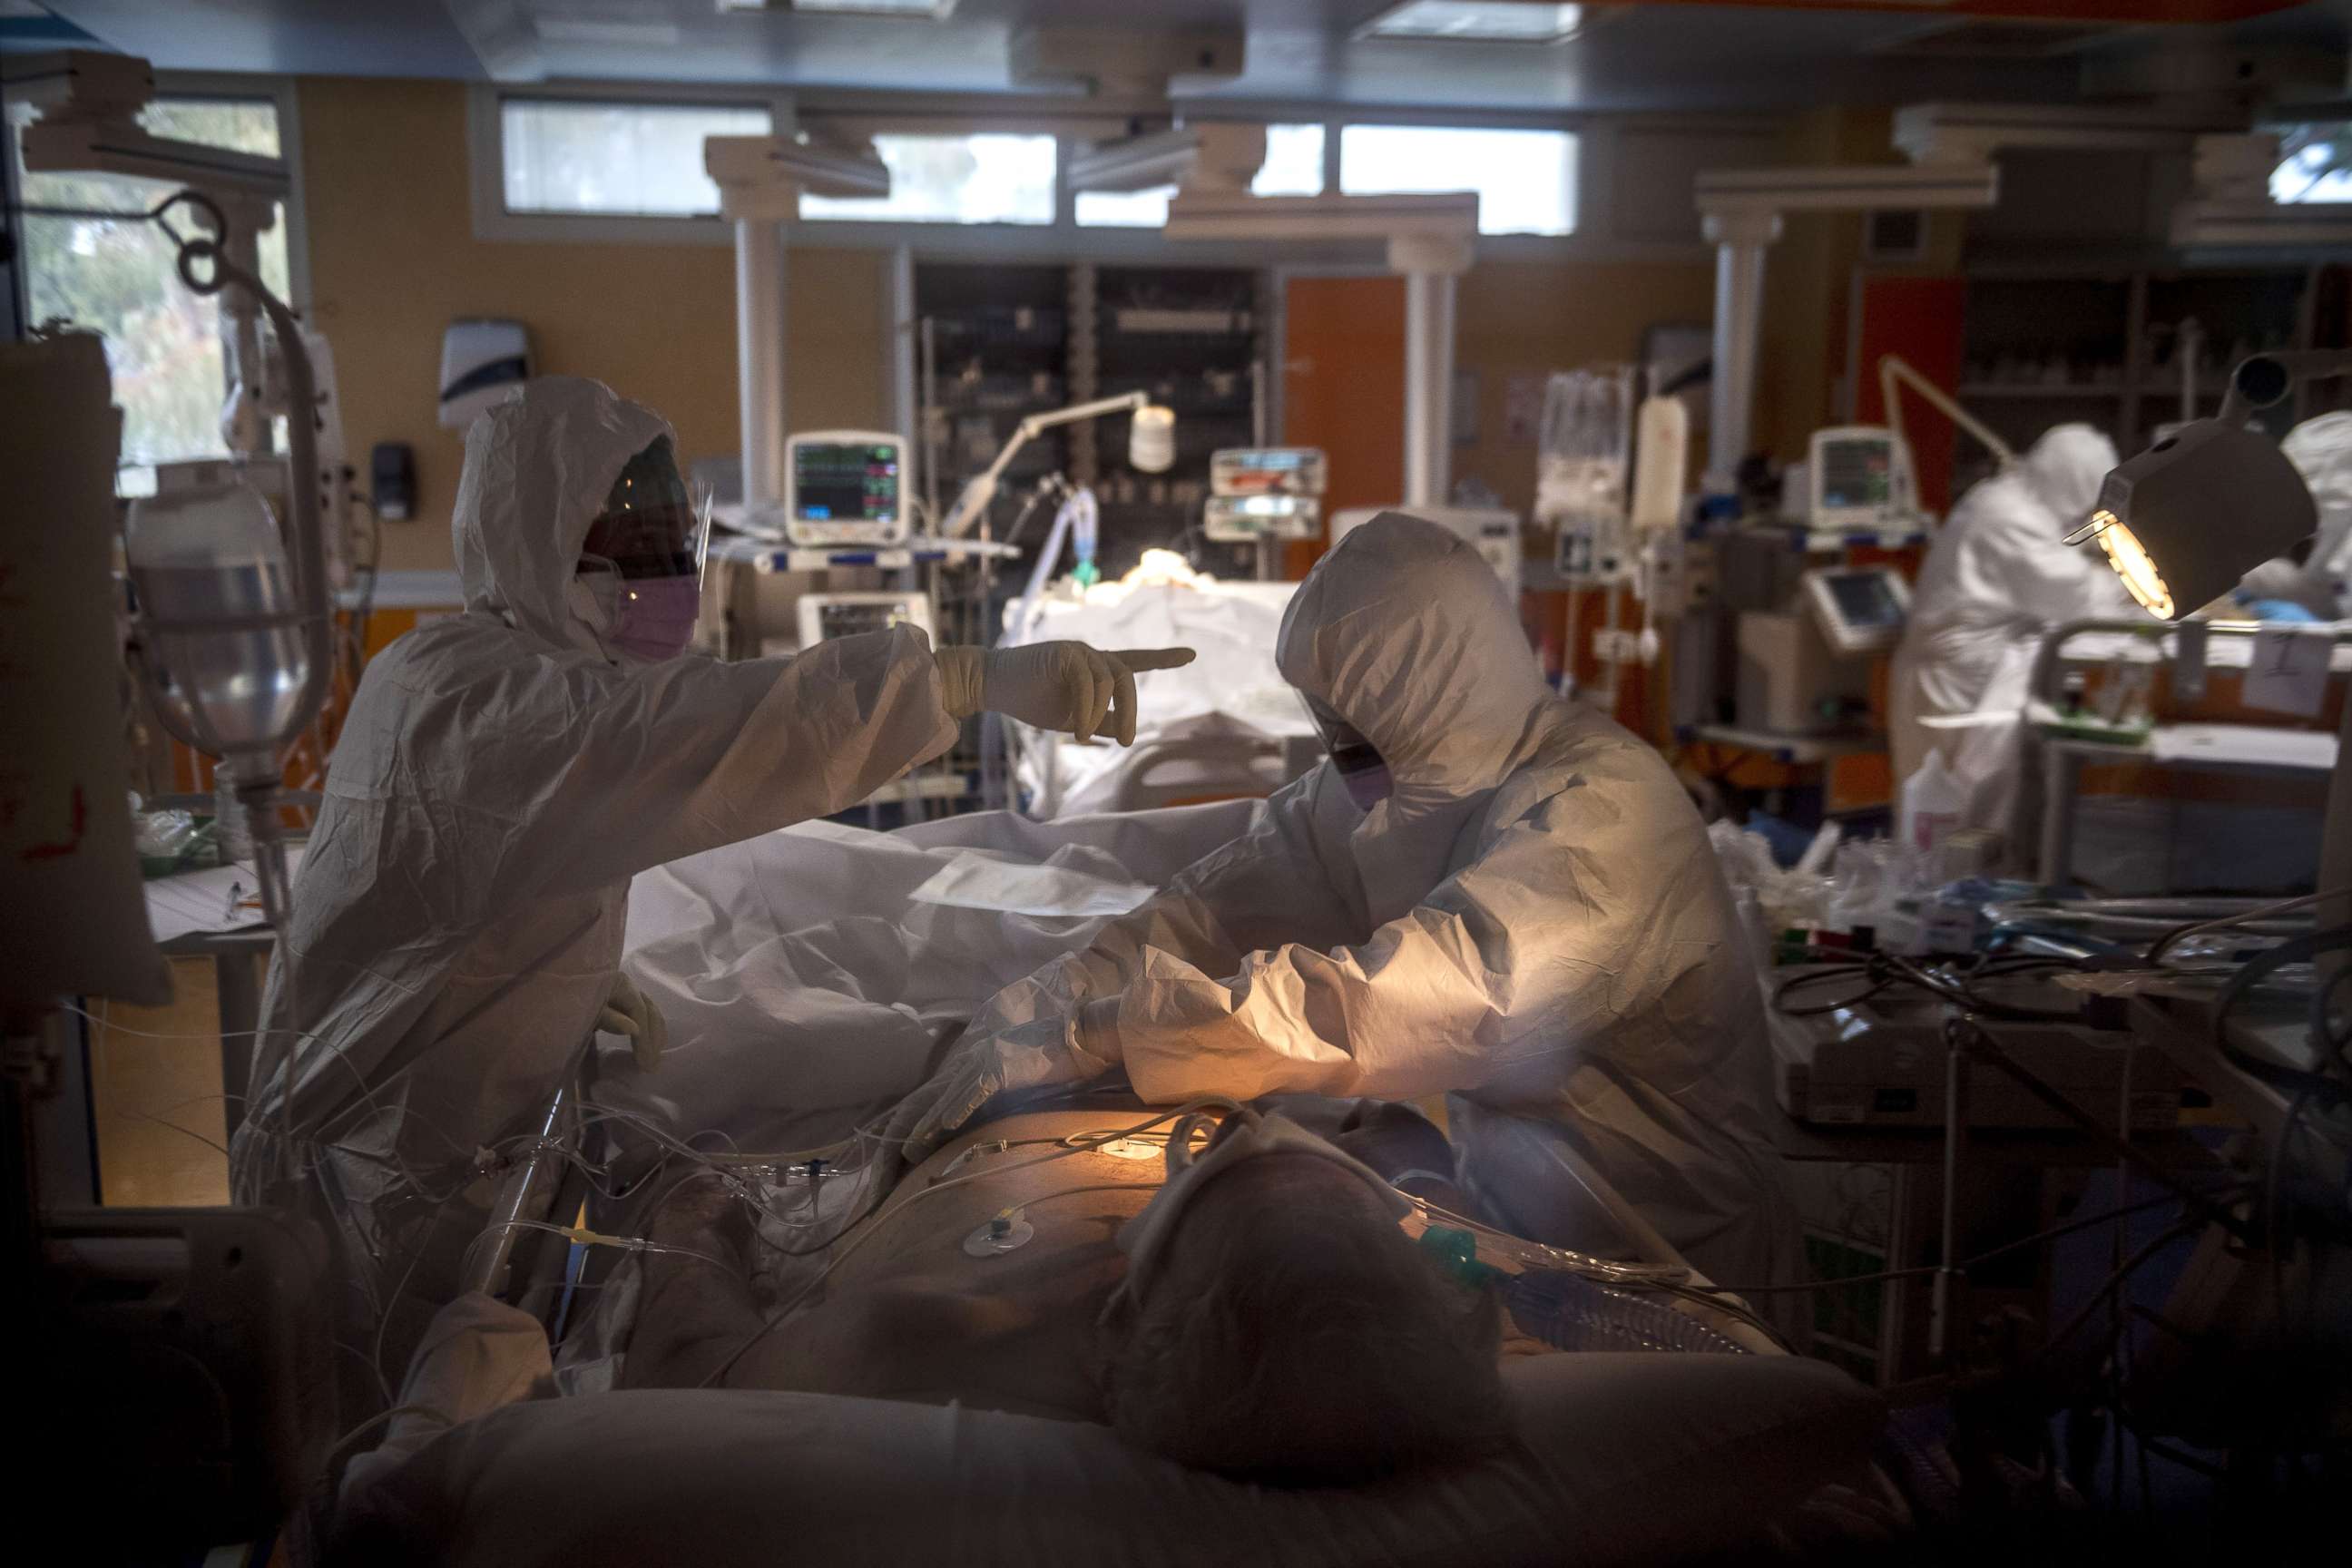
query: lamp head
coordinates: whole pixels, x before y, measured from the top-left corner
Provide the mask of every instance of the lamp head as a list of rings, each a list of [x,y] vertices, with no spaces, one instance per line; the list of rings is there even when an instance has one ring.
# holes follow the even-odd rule
[[[1136,410],[1131,420],[1129,435],[1129,463],[1137,470],[1147,473],[1162,473],[1171,467],[1175,458],[1174,413],[1163,405],[1147,405]]]
[[[2087,526],[2072,538],[2094,537],[2137,601],[2159,619],[2177,620],[2231,591],[2246,571],[2287,551],[2317,529],[2317,509],[2300,474],[2269,437],[2234,423],[2208,418],[2188,424],[2106,475]]]

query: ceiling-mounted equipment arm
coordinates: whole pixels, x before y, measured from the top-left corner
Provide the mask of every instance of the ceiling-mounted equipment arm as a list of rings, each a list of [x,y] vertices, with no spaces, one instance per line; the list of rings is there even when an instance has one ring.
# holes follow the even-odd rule
[[[1024,445],[1047,429],[1108,414],[1139,411],[1150,404],[1147,394],[1138,391],[1072,405],[1057,411],[1024,416],[988,468],[967,485],[939,531],[943,537],[961,537],[971,531],[993,499],[1002,476],[1011,460]]]
[[[1965,411],[1948,395],[1897,354],[1883,354],[1878,363],[1884,414],[1887,426],[1897,437],[1902,450],[1909,450],[1901,412],[1898,382],[1914,389],[1923,399],[1992,453],[2004,469],[2016,460],[2013,449],[1993,431]]]

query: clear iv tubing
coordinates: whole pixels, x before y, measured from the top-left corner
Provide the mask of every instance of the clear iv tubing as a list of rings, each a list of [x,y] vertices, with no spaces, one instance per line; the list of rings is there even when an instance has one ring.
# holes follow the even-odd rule
[[[1427,1220],[1441,1220],[1447,1226],[1469,1231],[1483,1243],[1491,1242],[1498,1254],[1525,1265],[1570,1272],[1598,1282],[1628,1285],[1679,1285],[1690,1280],[1691,1269],[1679,1264],[1629,1263],[1601,1258],[1512,1236],[1407,1192],[1403,1195]]]
[[[897,1204],[887,1204],[873,1215],[873,1222],[828,1259],[822,1269],[770,1314],[760,1328],[697,1385],[707,1388],[721,1381],[750,1351],[773,1330],[890,1218],[926,1198],[987,1177],[999,1176],[1094,1151],[1098,1144],[1129,1137],[1213,1105],[1235,1112],[1242,1109],[1236,1102],[1221,1096],[1202,1096],[1125,1129],[1105,1134],[1082,1145],[1055,1148],[1053,1152],[1003,1167],[933,1182]]]
[[[697,1386],[709,1388],[720,1380],[889,1218],[933,1194],[1098,1150],[1102,1145],[1138,1136],[1167,1122],[1185,1119],[1212,1107],[1235,1114],[1244,1108],[1224,1096],[1202,1096],[1133,1125],[1058,1143],[1051,1152],[1012,1164],[963,1176],[937,1178],[904,1200],[877,1211],[873,1224],[851,1240],[815,1276],[770,1314],[759,1329]],[[1510,1236],[1398,1189],[1426,1219],[1434,1216],[1493,1242],[1499,1253],[1524,1264],[1560,1269],[1601,1282],[1657,1288],[1679,1287],[1691,1277],[1688,1268],[1671,1264],[1627,1264],[1599,1258]]]

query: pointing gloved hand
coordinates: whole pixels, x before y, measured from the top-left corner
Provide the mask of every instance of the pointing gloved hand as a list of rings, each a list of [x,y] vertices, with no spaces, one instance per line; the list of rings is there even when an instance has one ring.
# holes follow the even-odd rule
[[[633,1041],[635,1058],[639,1070],[650,1073],[656,1068],[667,1045],[667,1027],[660,1013],[624,973],[616,975],[596,1023],[597,1030],[628,1036]]]
[[[947,710],[957,719],[985,709],[1040,728],[1069,733],[1085,742],[1101,731],[1116,737],[1121,745],[1132,745],[1136,728],[1136,672],[1181,668],[1197,658],[1191,648],[1100,650],[1080,642],[1063,640],[996,649],[949,646],[936,650]]]

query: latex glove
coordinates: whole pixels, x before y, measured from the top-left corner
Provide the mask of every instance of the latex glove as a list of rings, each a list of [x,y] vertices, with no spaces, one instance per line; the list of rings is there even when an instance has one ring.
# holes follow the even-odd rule
[[[893,1110],[885,1132],[911,1165],[958,1131],[992,1097],[1008,1089],[1025,1089],[1056,1082],[1077,1082],[1098,1077],[1120,1061],[1115,1023],[1119,1000],[1114,996],[1086,1004],[1068,1015],[1045,1017],[992,1031],[965,1034],[929,1079]]]
[[[625,973],[617,974],[597,1020],[597,1030],[626,1036],[632,1039],[635,1061],[640,1070],[649,1073],[656,1069],[667,1045],[667,1027],[660,1013]]]
[[[1077,641],[1061,640],[999,649],[944,647],[936,651],[947,711],[958,719],[986,708],[1042,729],[1068,733],[1084,742],[1106,729],[1123,745],[1132,745],[1136,726],[1136,672],[1181,668],[1198,657],[1192,648],[1102,650]]]

